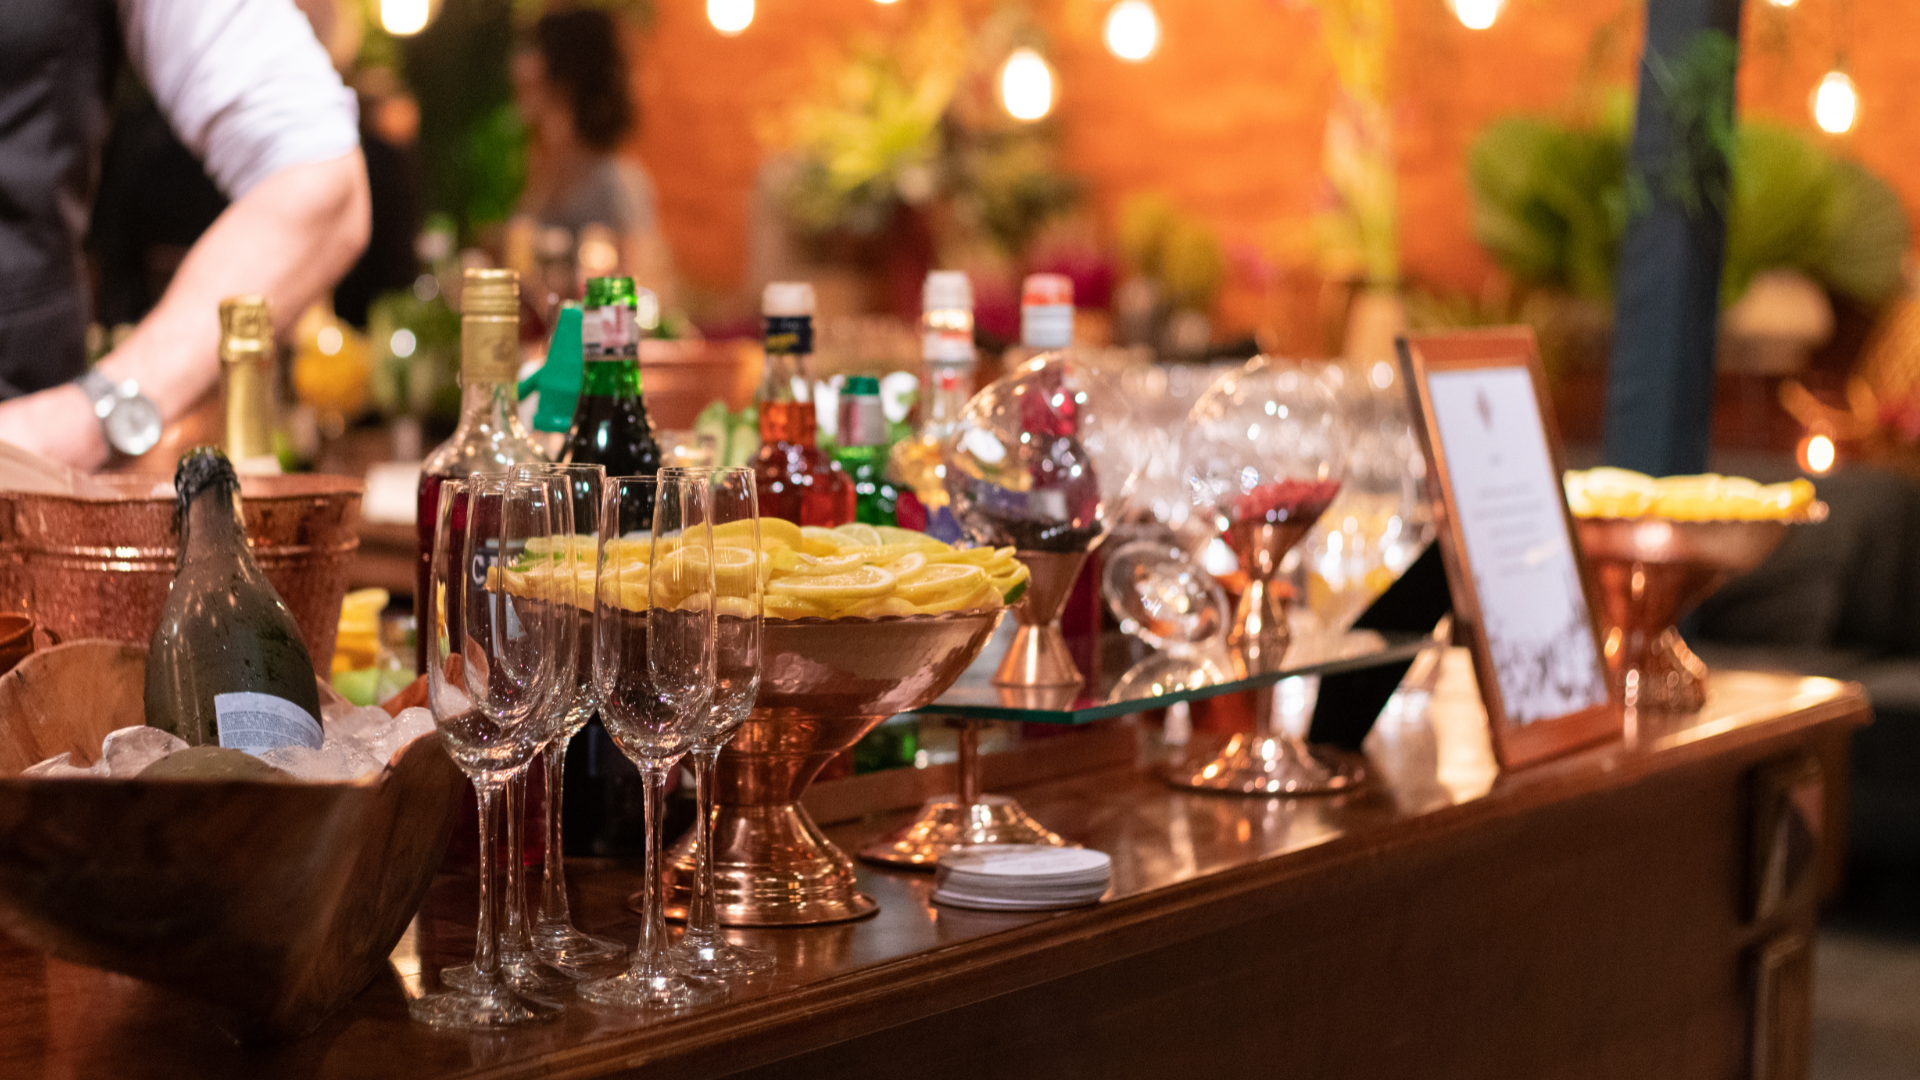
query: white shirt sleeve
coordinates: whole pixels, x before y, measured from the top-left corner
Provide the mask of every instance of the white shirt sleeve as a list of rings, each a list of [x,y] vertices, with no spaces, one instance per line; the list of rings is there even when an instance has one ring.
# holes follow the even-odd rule
[[[127,52],[179,138],[200,159],[219,188],[234,200],[285,167],[337,158],[359,147],[356,99],[342,83],[304,15],[288,0],[117,0]]]

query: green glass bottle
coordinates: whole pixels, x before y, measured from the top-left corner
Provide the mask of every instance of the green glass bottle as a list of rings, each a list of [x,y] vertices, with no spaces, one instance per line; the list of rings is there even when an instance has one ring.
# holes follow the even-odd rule
[[[582,305],[583,381],[561,462],[604,465],[609,476],[650,476],[656,474],[661,464],[660,448],[652,432],[642,396],[642,377],[639,359],[639,293],[630,277],[590,278]]]
[[[178,551],[176,571],[161,618],[150,640],[144,694],[147,725],[171,732],[193,746],[214,745],[259,754],[283,746],[321,747],[320,705],[314,665],[288,607],[250,554],[242,518],[238,479],[229,460],[216,448],[199,448],[183,457],[176,471]]]
[[[855,493],[854,521],[871,525],[895,525],[899,490],[886,476],[890,449],[877,379],[870,376],[850,376],[841,390],[839,399],[838,446],[832,457],[852,480]]]

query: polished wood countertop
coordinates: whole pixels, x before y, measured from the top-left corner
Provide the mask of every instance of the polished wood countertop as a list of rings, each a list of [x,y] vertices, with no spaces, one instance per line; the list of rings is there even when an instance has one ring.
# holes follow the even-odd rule
[[[1858,686],[1821,679],[1734,672],[1713,675],[1708,706],[1700,714],[1641,725],[1628,739],[1504,777],[1493,764],[1470,674],[1450,655],[1428,719],[1384,721],[1368,745],[1379,781],[1347,796],[1287,800],[1208,795],[1171,790],[1147,767],[1111,768],[1017,790],[1027,810],[1065,836],[1114,855],[1114,886],[1094,907],[1046,914],[979,913],[931,905],[931,876],[861,867],[862,886],[882,904],[876,918],[837,926],[736,932],[738,940],[777,954],[779,974],[742,988],[729,1003],[643,1028],[615,1014],[577,1005],[559,1022],[496,1035],[433,1032],[407,1020],[405,997],[421,992],[421,974],[471,957],[472,877],[443,877],[393,957],[392,971],[307,1039],[276,1047],[236,1047],[214,1027],[211,1009],[132,979],[52,960],[0,939],[0,1076],[240,1078],[716,1076],[752,1069],[1219,931],[1251,917],[1248,904],[1279,889],[1338,890],[1364,866],[1416,855],[1424,846],[1462,831],[1500,829],[1540,809],[1626,788],[1710,762],[1759,762],[1817,728],[1840,730],[1867,721],[1868,705]],[[570,865],[580,925],[631,941],[638,929],[623,900],[640,885],[632,866],[581,859]],[[901,822],[900,814],[829,829],[846,849]]]

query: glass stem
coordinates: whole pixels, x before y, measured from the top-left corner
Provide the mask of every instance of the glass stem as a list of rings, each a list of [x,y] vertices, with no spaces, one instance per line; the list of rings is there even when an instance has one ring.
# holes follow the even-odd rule
[[[958,775],[958,798],[962,808],[969,808],[979,803],[981,799],[980,763],[978,746],[979,730],[975,723],[963,720],[959,722],[957,771]]]
[[[540,920],[540,926],[561,929],[570,927],[570,914],[565,882],[563,851],[562,814],[565,757],[570,739],[563,736],[548,746],[544,756],[546,768],[546,837],[543,862],[543,891]]]
[[[702,943],[712,942],[719,937],[716,897],[714,846],[714,773],[720,748],[698,749],[693,753],[697,808],[696,837],[696,868],[686,924],[686,937]]]
[[[657,972],[667,968],[667,933],[664,918],[664,877],[662,873],[662,829],[668,768],[650,764],[644,773],[645,793],[645,910],[642,917],[642,932],[636,967],[647,972]]]
[[[505,880],[505,925],[502,937],[508,948],[523,951],[529,939],[525,917],[524,844],[523,826],[530,771],[522,768],[507,782],[505,805],[507,862]]]
[[[498,819],[500,783],[476,780],[480,837],[478,865],[479,908],[477,922],[474,968],[488,986],[498,988],[502,985],[500,975],[498,929],[494,913],[493,880]]]

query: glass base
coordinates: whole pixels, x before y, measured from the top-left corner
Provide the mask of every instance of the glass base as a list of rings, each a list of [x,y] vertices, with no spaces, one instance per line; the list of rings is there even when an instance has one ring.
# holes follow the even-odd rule
[[[500,964],[502,981],[517,994],[534,998],[547,999],[563,996],[574,987],[575,981],[564,972],[543,962],[536,956],[527,954],[510,957],[503,955]],[[472,963],[441,970],[441,985],[457,990],[472,993],[482,993],[486,984]]]
[[[621,964],[627,959],[628,949],[625,944],[612,939],[588,934],[564,923],[547,927],[537,927],[532,934],[533,947],[539,958],[552,967],[575,979],[584,978],[591,974],[605,974],[594,970]]]
[[[1196,764],[1193,759],[1169,769],[1168,780],[1175,786],[1199,790],[1255,795],[1296,795],[1327,794],[1350,790],[1366,780],[1364,757],[1325,747],[1312,746],[1291,736],[1238,734],[1213,758]]]
[[[1065,847],[1069,843],[1033,818],[1010,795],[981,795],[979,802],[966,806],[954,795],[937,796],[924,803],[917,818],[903,828],[862,848],[859,855],[867,860],[905,868],[934,870],[941,856],[959,847],[984,844]]]
[[[703,1005],[724,1001],[728,993],[723,985],[702,981],[677,970],[650,970],[638,968],[622,974],[579,984],[578,993],[581,1000],[600,1006],[660,1015],[670,1015]]]
[[[409,1013],[413,1020],[438,1028],[463,1029],[494,1029],[553,1020],[564,1013],[564,1006],[532,1000],[505,989],[495,988],[476,992],[450,990],[418,998],[409,1003]]]
[[[751,948],[735,945],[716,935],[712,940],[702,941],[685,938],[671,950],[670,955],[676,969],[697,978],[712,980],[725,980],[747,978],[771,972],[777,966],[773,955]]]

